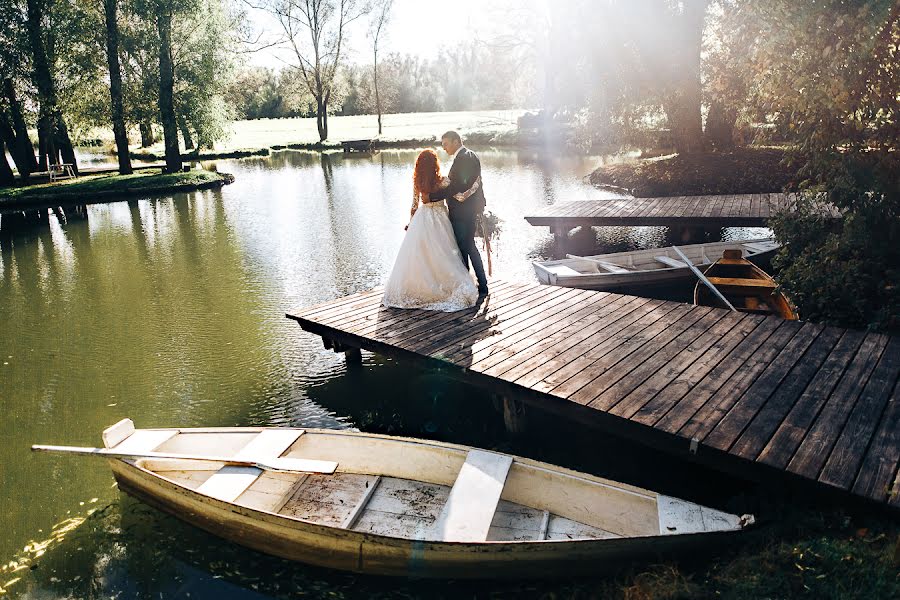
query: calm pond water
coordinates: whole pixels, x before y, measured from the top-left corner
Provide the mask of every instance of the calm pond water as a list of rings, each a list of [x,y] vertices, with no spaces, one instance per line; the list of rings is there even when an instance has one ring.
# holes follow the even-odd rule
[[[511,451],[721,505],[740,488],[718,477],[714,492],[703,486],[705,474],[676,465],[659,473],[667,458],[636,448],[621,453],[622,443],[543,417],[540,431],[509,437],[489,398],[436,369],[424,370],[366,353],[361,366],[351,367],[284,316],[285,311],[377,286],[385,280],[401,242],[411,200],[412,151],[390,151],[368,158],[345,159],[340,155],[281,151],[269,157],[206,163],[236,176],[236,183],[219,190],[89,206],[86,219],[6,236],[0,245],[0,423],[0,586],[13,596],[41,598],[251,598],[309,596],[366,597],[396,594],[424,597],[493,594],[539,594],[560,585],[397,581],[355,576],[297,565],[231,546],[118,493],[106,464],[93,459],[29,453],[31,443],[99,445],[100,430],[128,415],[139,427],[273,425],[344,428],[429,437]],[[481,150],[488,207],[503,220],[494,276],[535,282],[529,261],[554,254],[552,237],[546,229],[529,227],[522,217],[536,207],[560,201],[605,197],[581,179],[601,162],[596,156],[545,160],[524,152]],[[666,245],[665,228],[609,228],[572,240],[578,252],[595,252]],[[604,447],[629,457],[613,464],[602,459]],[[727,230],[724,237],[759,236],[761,230]],[[687,290],[668,290],[672,297],[687,297]]]

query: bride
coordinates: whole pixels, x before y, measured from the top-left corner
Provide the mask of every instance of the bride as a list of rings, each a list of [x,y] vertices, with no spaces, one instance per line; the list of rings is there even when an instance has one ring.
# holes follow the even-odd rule
[[[430,194],[448,186],[448,181],[440,176],[440,163],[434,150],[426,149],[417,156],[413,179],[413,202],[407,232],[386,285],[383,300],[383,306],[398,308],[414,308],[450,312],[472,307],[476,304],[478,297],[477,287],[463,263],[448,215],[448,208],[443,200],[430,201]],[[479,188],[477,180],[470,189],[459,195],[466,199]]]

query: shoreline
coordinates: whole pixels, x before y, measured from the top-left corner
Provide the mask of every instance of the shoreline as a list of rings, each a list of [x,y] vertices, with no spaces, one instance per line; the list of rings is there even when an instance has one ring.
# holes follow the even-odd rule
[[[590,183],[596,187],[626,191],[636,197],[656,197],[778,193],[795,185],[797,172],[787,164],[787,150],[783,148],[765,147],[743,147],[727,152],[707,152],[690,155],[673,154],[602,166],[590,173]]]
[[[64,204],[94,204],[135,197],[141,197],[219,188],[234,182],[234,176],[228,173],[195,170],[186,172],[170,174],[148,174],[138,173],[126,176],[112,175],[90,175],[58,183],[10,188],[0,188],[0,209],[19,209],[24,210]]]

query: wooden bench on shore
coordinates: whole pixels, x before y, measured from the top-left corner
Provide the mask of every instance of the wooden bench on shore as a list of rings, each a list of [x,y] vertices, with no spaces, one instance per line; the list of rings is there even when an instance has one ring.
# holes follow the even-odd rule
[[[68,178],[73,178],[77,177],[74,170],[74,165],[70,163],[63,163],[59,164],[51,164],[48,168],[49,178],[51,182],[61,179]]]
[[[359,153],[370,153],[374,151],[374,140],[370,139],[363,139],[359,140],[350,140],[341,142],[344,154]]]

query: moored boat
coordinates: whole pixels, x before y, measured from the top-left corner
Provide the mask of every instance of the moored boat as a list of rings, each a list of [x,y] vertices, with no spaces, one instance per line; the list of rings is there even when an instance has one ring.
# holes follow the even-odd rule
[[[778,284],[764,271],[741,256],[738,250],[727,250],[722,257],[704,271],[704,275],[738,311],[766,315],[776,315],[788,320],[797,320],[799,316],[790,301],[778,288]],[[703,306],[726,307],[704,283],[697,281],[694,292],[694,304]]]
[[[726,541],[753,522],[753,516],[738,516],[643,489],[520,457],[452,444],[347,431],[277,428],[139,429],[128,418],[103,431],[104,449],[69,449],[106,456],[121,490],[229,541],[277,556],[321,566],[371,574],[455,578],[538,577],[593,573],[607,564],[681,552],[717,541]],[[65,447],[33,447],[58,451]]]
[[[547,261],[537,261],[533,263],[534,271],[542,284],[607,291],[644,286],[664,285],[679,281],[691,280],[694,276],[689,268],[670,247],[580,257],[571,255],[566,259]],[[762,264],[773,256],[780,246],[772,237],[746,240],[687,245],[679,247],[691,261],[702,269],[704,265],[709,265],[721,258],[726,250],[739,250],[744,257],[756,263]]]

